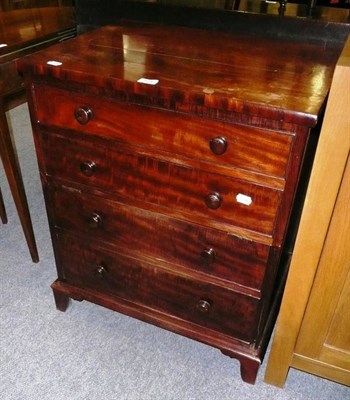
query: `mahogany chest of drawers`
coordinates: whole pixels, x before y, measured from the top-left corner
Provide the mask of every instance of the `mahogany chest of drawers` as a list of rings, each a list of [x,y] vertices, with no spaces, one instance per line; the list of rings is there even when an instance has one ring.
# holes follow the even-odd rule
[[[297,45],[286,42],[281,55],[281,43],[276,40],[182,28],[125,23],[119,26],[104,27],[18,61],[18,69],[25,77],[36,148],[59,277],[52,285],[57,307],[64,312],[70,299],[87,300],[143,320],[213,346],[241,362],[242,379],[253,384],[266,348],[276,316],[280,290],[288,263],[287,235],[290,230],[291,213],[311,128],[315,126],[325,102],[336,54],[315,45]]]

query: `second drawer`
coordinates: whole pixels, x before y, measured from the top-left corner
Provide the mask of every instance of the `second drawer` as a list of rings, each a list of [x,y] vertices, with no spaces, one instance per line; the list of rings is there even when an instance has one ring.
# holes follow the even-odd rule
[[[283,192],[264,186],[201,170],[151,157],[146,154],[137,154],[134,149],[127,146],[112,146],[108,148],[88,141],[84,142],[52,134],[43,133],[41,137],[46,173],[57,178],[82,184],[127,198],[129,203],[133,200],[137,202],[149,203],[166,213],[206,225],[228,224],[272,237],[281,198]]]

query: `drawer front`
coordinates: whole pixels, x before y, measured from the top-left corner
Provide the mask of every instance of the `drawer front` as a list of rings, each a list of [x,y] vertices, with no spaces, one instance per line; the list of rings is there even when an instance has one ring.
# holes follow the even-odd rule
[[[237,226],[268,235],[272,235],[276,216],[282,192],[267,187],[256,185],[220,175],[207,172],[134,153],[122,145],[107,149],[101,146],[95,147],[91,144],[48,134],[41,134],[46,173],[59,178],[85,184],[110,193],[117,193],[125,198],[152,204],[157,206],[165,212],[183,216],[190,219],[192,214],[200,219],[204,225],[209,218],[219,222]],[[90,164],[95,168],[87,168]]]
[[[95,196],[74,192],[68,189],[53,189],[48,193],[56,226],[63,229],[85,233],[95,240],[100,240],[112,243],[125,253],[151,257],[160,261],[164,261],[230,281],[249,288],[255,289],[259,295],[264,276],[270,248],[269,246],[238,238],[223,232],[167,217],[163,215],[133,207]]]
[[[99,247],[95,244],[79,242],[73,236],[58,236],[57,248],[59,262],[63,268],[64,278],[69,284],[122,298],[151,308],[226,334],[231,335],[249,342],[253,340],[256,323],[258,319],[259,300],[213,285],[204,282],[192,280],[187,276],[177,274],[170,270],[161,269],[145,262],[123,256]]]
[[[68,92],[56,88],[38,85],[34,87],[34,96],[36,103],[37,120],[42,123],[64,128],[93,133],[105,137],[112,137],[125,143],[156,148],[176,154],[209,162],[257,172],[276,177],[285,177],[293,136],[283,133],[278,133],[266,130],[203,119],[173,112],[132,105],[107,99],[103,99],[81,94]]]

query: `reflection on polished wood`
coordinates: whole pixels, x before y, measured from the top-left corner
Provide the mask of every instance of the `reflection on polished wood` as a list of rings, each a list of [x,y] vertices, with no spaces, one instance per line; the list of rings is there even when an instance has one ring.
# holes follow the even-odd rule
[[[12,60],[23,55],[28,47],[32,45],[38,46],[50,40],[59,41],[61,35],[63,40],[67,30],[68,31],[74,30],[75,26],[74,8],[68,7],[56,8],[58,7],[49,7],[47,8],[40,8],[17,10],[2,12],[0,14],[0,45],[7,45],[0,47],[0,60],[1,64],[8,60]],[[15,51],[22,51],[18,54],[11,54]]]
[[[19,104],[25,100],[23,82],[15,67],[15,61],[25,55],[30,54],[42,48],[75,35],[75,28],[74,9],[70,7],[59,8],[53,7],[51,8],[16,10],[0,12],[0,133],[0,154],[25,236],[33,262],[38,262],[39,258],[23,182],[15,148],[6,119],[6,111],[14,106]]]
[[[237,40],[229,40],[230,36],[225,33],[212,34],[204,30],[195,31],[196,36],[191,36],[192,31],[188,28],[167,27],[168,36],[162,35],[162,28],[156,26],[152,27],[153,36],[146,35],[144,25],[126,24],[122,31],[112,27],[104,27],[99,38],[92,34],[89,42],[89,36],[77,36],[74,49],[69,49],[69,56],[65,57],[64,74],[81,77],[93,68],[96,84],[100,86],[108,81],[114,90],[118,90],[118,81],[123,80],[130,81],[131,86],[141,76],[156,76],[164,86],[164,93],[158,93],[167,97],[170,104],[176,104],[178,95],[184,96],[192,85],[197,91],[191,90],[192,95],[187,102],[195,102],[193,106],[215,106],[223,112],[240,112],[244,109],[257,116],[264,116],[267,103],[270,107],[269,114],[277,119],[282,118],[290,123],[316,124],[318,113],[324,102],[333,72],[333,66],[340,52],[338,47],[323,47],[312,43],[298,44],[289,44],[288,52],[281,52],[281,42],[273,39],[244,35],[240,36],[245,44],[242,51],[242,43]],[[62,56],[59,47],[50,50],[50,58],[59,60]],[[51,65],[42,65],[40,74],[49,73]],[[172,56],[162,56],[164,48],[172,48]],[[209,55],[202,42],[212,47]],[[40,59],[41,55],[35,55],[30,59],[34,62]],[[54,71],[58,78],[63,70],[58,68]],[[106,80],[99,81],[98,76],[107,76]],[[191,69],[191,79],[183,80],[189,73]],[[189,64],[188,60],[196,60],[196,65]],[[238,101],[244,93],[244,104]],[[247,89],[254,81],[254,90]],[[226,42],[226,48],[222,49],[222,42]],[[225,81],[221,80],[223,74],[227,75]],[[151,85],[149,91],[154,90]]]

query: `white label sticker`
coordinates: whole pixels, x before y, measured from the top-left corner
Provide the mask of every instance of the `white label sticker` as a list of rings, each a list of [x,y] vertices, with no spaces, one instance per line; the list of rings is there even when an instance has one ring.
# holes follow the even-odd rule
[[[47,64],[50,65],[54,66],[58,66],[62,65],[62,62],[51,60],[52,61],[48,61]]]
[[[236,197],[237,202],[245,205],[250,206],[252,203],[252,198],[250,196],[239,193]]]
[[[142,83],[150,85],[155,85],[160,82],[159,81],[158,79],[153,79],[141,78],[137,80],[138,83]]]

